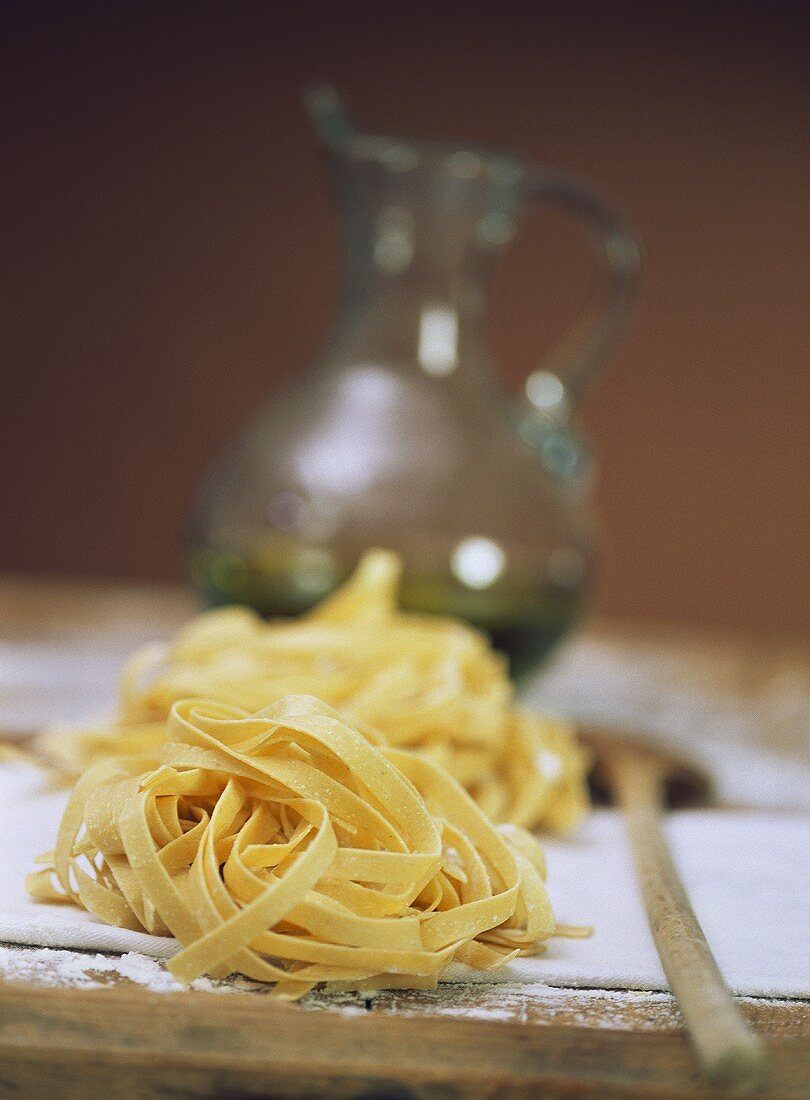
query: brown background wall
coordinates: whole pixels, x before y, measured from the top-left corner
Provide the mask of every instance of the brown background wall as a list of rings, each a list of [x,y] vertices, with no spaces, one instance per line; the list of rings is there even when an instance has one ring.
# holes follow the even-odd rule
[[[208,458],[258,402],[311,362],[330,318],[337,268],[327,188],[297,97],[304,82],[322,76],[342,87],[361,122],[379,130],[488,142],[581,172],[625,203],[646,238],[647,264],[643,308],[633,334],[582,412],[603,456],[599,504],[608,543],[600,606],[607,611],[763,631],[800,632],[810,621],[808,573],[808,412],[810,408],[810,87],[803,5],[436,3],[407,4],[145,3],[4,4],[3,394],[0,410],[0,568],[158,577],[179,575],[183,517],[189,494]],[[549,216],[539,218],[515,248],[499,282],[493,340],[505,373],[517,380],[570,317],[587,284],[587,253],[575,230]]]

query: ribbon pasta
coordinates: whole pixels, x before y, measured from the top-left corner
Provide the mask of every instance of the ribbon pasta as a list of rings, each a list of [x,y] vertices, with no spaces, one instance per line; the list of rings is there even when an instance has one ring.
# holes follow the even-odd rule
[[[494,820],[564,832],[576,824],[588,807],[585,777],[588,760],[570,724],[516,708],[504,658],[492,649],[484,634],[453,618],[404,613],[396,607],[401,565],[395,554],[379,550],[366,553],[353,576],[334,594],[300,619],[266,622],[247,608],[231,607],[205,613],[192,620],[168,647],[151,647],[134,655],[121,681],[119,713],[106,724],[73,732],[61,730],[41,739],[40,748],[75,773],[90,761],[114,754],[156,752],[164,738],[166,721],[173,704],[182,698],[201,697],[256,711],[290,693],[311,693],[324,700],[365,730],[375,730],[389,746],[416,749],[447,769]]]
[[[75,784],[48,866],[28,876],[28,891],[39,900],[68,900],[112,925],[176,937],[183,949],[167,964],[174,975],[185,982],[205,973],[217,978],[233,972],[274,984],[277,996],[299,997],[320,982],[335,988],[431,988],[452,959],[484,970],[501,965],[517,954],[537,952],[556,928],[546,892],[543,854],[535,838],[512,824],[496,829],[466,792],[435,761],[396,747],[377,745],[327,705],[310,696],[292,695],[254,713],[221,702],[188,700],[173,704],[158,765],[147,769],[136,755],[96,762]]]

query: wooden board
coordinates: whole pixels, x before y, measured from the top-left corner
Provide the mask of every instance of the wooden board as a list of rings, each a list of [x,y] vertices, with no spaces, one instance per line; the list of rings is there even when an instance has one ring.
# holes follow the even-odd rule
[[[418,1098],[541,1096],[547,1098],[651,1097],[690,1100],[718,1095],[698,1075],[686,1040],[681,1032],[631,1032],[502,1021],[463,1020],[431,1015],[404,1017],[385,1011],[346,1016],[244,994],[154,994],[139,990],[46,990],[0,986],[0,1086],[3,1095],[82,1097],[113,1094],[117,1097],[291,1096]],[[804,1100],[810,1078],[810,1039],[767,1039],[771,1066],[768,1082],[754,1095],[782,1100]]]

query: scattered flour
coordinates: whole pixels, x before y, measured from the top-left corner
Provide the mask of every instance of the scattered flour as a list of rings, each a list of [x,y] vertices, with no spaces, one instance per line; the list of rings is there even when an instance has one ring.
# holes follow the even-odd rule
[[[195,991],[220,993],[250,992],[268,995],[272,987],[265,983],[252,981],[235,975],[225,979],[211,979],[204,977],[195,980],[188,986],[174,978],[161,960],[136,952],[117,955],[48,948],[21,947],[0,944],[0,981],[16,982],[28,985],[83,989],[99,989],[107,986],[131,983],[155,993],[175,993],[189,988]],[[367,995],[347,994],[315,995],[310,1007],[329,1007],[352,1012],[366,1012]]]
[[[183,990],[184,986],[170,975],[158,960],[132,952],[119,956],[112,956],[46,948],[21,948],[0,946],[0,979],[34,985],[59,986],[87,989],[100,988],[123,979],[156,992],[171,992]],[[213,983],[208,979],[200,979],[192,988],[210,989]]]
[[[541,984],[490,986],[460,983],[430,991],[381,991],[373,993],[313,991],[297,1004],[300,1010],[335,1012],[343,1016],[362,1016],[371,1011],[407,1016],[439,1016],[467,1020],[545,1024],[619,1030],[680,1030],[684,1022],[670,993],[648,991],[558,988]],[[155,993],[174,993],[186,988],[166,971],[164,962],[133,952],[119,956],[46,948],[30,948],[0,945],[0,980],[28,985],[92,990],[111,985],[131,983]],[[190,984],[194,991],[219,994],[236,992],[268,995],[270,986],[234,976],[223,980],[199,979]],[[795,1016],[799,1003],[781,999],[767,1001],[770,1007],[790,1006]],[[742,1005],[763,1004],[755,997],[740,998]],[[810,1006],[805,1019],[797,1025],[805,1029],[810,1016]]]
[[[611,1026],[629,1008],[639,1004],[672,1004],[670,994],[648,992],[562,989],[536,984],[529,987],[487,987],[459,984],[427,992],[406,991],[367,993],[313,991],[300,1004],[305,1009],[336,1011],[346,1015],[361,1015],[372,1009],[408,1015],[426,1013],[470,1019],[527,1021],[531,1008],[542,1008],[544,1017],[552,1019],[559,1013],[565,1014],[567,1021],[594,1026]],[[27,985],[71,988],[88,990],[129,982],[156,993],[180,992],[186,987],[171,976],[160,960],[133,952],[119,956],[46,948],[29,948],[0,945],[0,980],[23,983]],[[207,992],[269,992],[269,986],[234,976],[225,980],[198,979],[191,983],[191,990]],[[572,1003],[578,1006],[571,1021]]]

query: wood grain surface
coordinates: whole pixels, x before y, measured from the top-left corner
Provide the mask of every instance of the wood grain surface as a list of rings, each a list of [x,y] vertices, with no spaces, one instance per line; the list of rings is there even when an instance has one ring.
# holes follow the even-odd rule
[[[372,1012],[360,1017],[302,1011],[298,1006],[238,995],[223,997],[191,993],[164,995],[118,989],[94,991],[35,990],[0,986],[0,1086],[5,1094],[44,1095],[52,1090],[64,1097],[85,1097],[113,1090],[117,1097],[289,1096],[374,1097],[401,1098],[542,1096],[548,1098],[654,1097],[687,1100],[716,1095],[700,1076],[685,1038],[679,1033],[642,1033],[436,1017],[401,1018]],[[771,1066],[769,1080],[755,1095],[794,1100],[805,1096],[810,1066],[810,1041],[767,1040]]]

